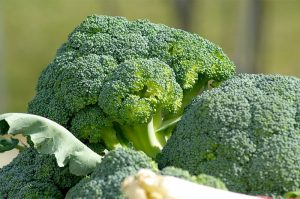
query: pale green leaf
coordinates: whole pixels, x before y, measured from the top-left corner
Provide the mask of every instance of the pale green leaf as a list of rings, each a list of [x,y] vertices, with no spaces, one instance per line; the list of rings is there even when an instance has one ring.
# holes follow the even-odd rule
[[[62,126],[53,121],[43,117],[35,115],[22,113],[8,113],[0,115],[0,135],[10,134],[12,135],[21,134],[25,136],[29,136],[34,144],[35,148],[41,153],[46,154],[54,154],[56,158],[58,165],[61,167],[68,165],[71,173],[75,175],[85,175],[90,173],[93,171],[97,164],[101,162],[101,156],[94,152],[89,148],[77,139],[75,136]]]

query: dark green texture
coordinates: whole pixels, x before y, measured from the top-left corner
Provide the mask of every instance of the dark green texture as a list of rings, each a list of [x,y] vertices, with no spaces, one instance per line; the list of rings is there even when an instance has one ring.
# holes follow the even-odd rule
[[[89,176],[83,179],[66,194],[66,199],[123,199],[124,197],[120,189],[121,183],[126,177],[133,175],[140,169],[145,168],[151,169],[157,172],[157,166],[155,162],[151,158],[147,157],[144,153],[140,151],[136,151],[132,149],[120,148],[111,151],[104,157],[102,162],[98,165],[94,172]]]
[[[11,199],[21,198],[24,199],[36,199],[40,198],[51,199],[56,199],[63,198],[68,189],[76,184],[81,178],[74,176],[70,174],[68,168],[60,167],[57,165],[54,157],[49,155],[44,155],[40,154],[35,150],[30,147],[19,154],[11,163],[4,167],[0,171],[0,198]]]
[[[300,185],[300,79],[293,77],[274,75],[241,74],[223,83],[220,87],[203,93],[187,110],[159,157],[159,166],[164,167],[170,165],[188,170],[192,175],[204,174],[211,175],[221,179],[226,185],[229,190],[255,195],[282,195],[286,192],[296,190]]]

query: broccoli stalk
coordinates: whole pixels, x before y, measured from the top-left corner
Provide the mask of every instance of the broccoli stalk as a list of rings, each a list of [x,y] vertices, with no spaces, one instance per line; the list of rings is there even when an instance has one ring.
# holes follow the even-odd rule
[[[190,104],[193,99],[208,88],[208,84],[209,80],[205,78],[204,78],[197,80],[197,81],[193,87],[194,88],[184,90],[183,93],[182,106],[178,114],[180,114],[182,115],[184,110],[186,106]]]
[[[121,128],[124,135],[127,139],[131,141],[135,148],[136,148],[143,151],[148,155],[151,157],[155,157],[157,153],[161,151],[166,142],[170,135],[171,130],[172,131],[176,124],[180,119],[180,117],[174,119],[163,122],[162,117],[159,122],[161,124],[159,125],[158,126],[156,122],[155,124],[153,117],[149,123],[140,125],[137,125],[133,127],[122,126]]]
[[[132,126],[119,126],[122,132],[122,135],[126,137],[126,139],[130,141],[136,149],[141,150],[151,157],[155,157],[158,152],[160,152],[170,136],[172,131],[180,120],[182,116],[176,117],[178,118],[170,119],[165,122],[160,114],[155,114],[153,118],[151,119],[149,123]]]
[[[152,157],[161,150],[163,146],[161,142],[162,139],[159,139],[158,134],[155,132],[153,124],[153,118],[149,123],[140,125],[137,125],[133,127],[127,127],[125,126],[121,127],[123,133],[126,137],[127,139],[131,141],[134,147],[138,149],[143,150],[144,152]]]

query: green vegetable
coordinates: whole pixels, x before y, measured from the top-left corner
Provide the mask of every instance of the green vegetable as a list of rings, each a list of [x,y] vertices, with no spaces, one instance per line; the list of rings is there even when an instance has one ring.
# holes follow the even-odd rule
[[[0,152],[19,146],[13,135],[21,134],[29,138],[30,147],[21,152],[18,157],[0,171],[0,198],[81,198],[124,198],[121,189],[121,182],[127,177],[134,174],[143,167],[159,173],[156,163],[152,160],[163,148],[183,114],[184,110],[197,95],[210,87],[214,87],[235,74],[235,66],[219,47],[197,35],[144,20],[130,21],[122,17],[90,16],[77,27],[68,37],[68,41],[61,46],[52,62],[45,68],[40,77],[36,89],[36,95],[29,104],[28,109],[29,114],[11,113],[0,115],[0,136],[8,134],[13,137],[0,139]],[[205,183],[218,179],[204,176],[189,176],[194,181]],[[180,169],[173,168],[164,172],[184,176],[186,172]],[[86,176],[78,183],[80,175]]]
[[[101,160],[101,156],[97,154],[83,144],[71,134],[68,130],[56,123],[46,118],[40,116],[28,114],[20,113],[8,113],[0,115],[0,135],[10,134],[12,135],[21,134],[25,136],[30,136],[35,148],[40,152],[44,154],[54,154],[57,161],[58,166],[62,167],[68,164],[69,169],[72,174],[79,175],[85,175],[92,172],[96,166]]]
[[[45,68],[40,77],[36,88],[37,94],[29,104],[28,109],[29,113],[40,115],[53,120],[64,126],[83,142],[100,152],[106,149],[113,149],[118,146],[133,146],[137,149],[143,151],[151,157],[155,157],[165,144],[176,124],[180,119],[184,109],[194,97],[207,88],[209,84],[216,85],[232,76],[236,68],[219,47],[197,35],[144,20],[130,21],[122,17],[96,16],[90,16],[85,20],[69,35],[68,39],[57,52],[55,59]]]
[[[159,157],[159,166],[164,167],[170,165],[188,170],[191,174],[196,175],[202,173],[214,176],[221,179],[226,185],[229,190],[254,195],[282,195],[286,192],[296,190],[300,184],[300,90],[300,79],[293,77],[274,75],[241,74],[225,82],[219,87],[203,93],[187,110]]]
[[[28,148],[20,153],[11,163],[0,169],[0,198],[3,199],[36,199],[40,198],[47,199],[62,199],[68,189],[76,184],[80,179],[79,177],[70,174],[67,167],[58,167],[56,162],[54,156],[50,155],[44,155],[40,154],[32,148]]]
[[[124,197],[120,189],[121,183],[125,178],[136,173],[139,169],[144,168],[152,169],[153,170],[157,170],[157,166],[155,162],[153,162],[151,158],[147,157],[143,152],[134,150],[132,149],[118,148],[111,151],[104,157],[102,162],[98,165],[93,173],[89,176],[81,180],[77,185],[70,189],[66,196],[66,199],[81,199],[85,198],[94,199],[105,199],[109,198],[116,199],[123,199]]]

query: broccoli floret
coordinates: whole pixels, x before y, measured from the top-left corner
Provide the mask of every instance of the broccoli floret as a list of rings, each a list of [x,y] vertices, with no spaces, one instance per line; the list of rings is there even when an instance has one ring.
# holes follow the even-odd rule
[[[23,186],[18,188],[18,190],[13,194],[8,196],[8,198],[37,199],[43,198],[48,199],[55,199],[64,198],[63,194],[62,193],[56,185],[55,185],[50,181],[48,181],[42,182],[38,180],[39,181],[32,181],[25,184],[23,184]]]
[[[192,175],[186,170],[180,169],[182,168],[178,168],[171,166],[169,166],[164,168],[159,172],[163,175],[172,176],[187,180],[195,183],[212,187],[219,189],[227,190],[226,186],[225,185],[221,180],[209,175],[203,174],[198,175],[196,176]]]
[[[156,171],[157,167],[156,163],[142,152],[129,149],[121,147],[111,151],[104,157],[102,162],[98,165],[93,173],[89,176],[83,179],[77,184],[72,188],[69,191],[66,196],[66,199],[70,198],[75,199],[91,198],[104,199],[112,198],[117,199],[122,199],[124,198],[120,188],[122,181],[127,177],[136,173],[139,169],[143,168],[147,168]]]
[[[118,72],[114,73],[110,81],[105,83],[99,97],[99,105],[105,113],[109,113],[112,120],[117,122],[124,136],[132,143],[135,148],[142,150],[150,156],[155,157],[156,153],[160,151],[165,143],[165,136],[169,135],[158,129],[164,128],[167,129],[163,119],[174,113],[181,107],[182,89],[175,79],[175,75],[172,69],[166,64],[156,59],[135,59],[137,60],[126,61],[120,65]]]
[[[113,120],[118,122],[124,126],[128,125],[143,124],[148,123],[149,118],[151,119],[156,112],[160,117],[163,111],[169,113],[174,113],[181,107],[182,89],[176,81],[174,71],[166,64],[156,59],[137,59],[135,60],[126,61],[119,66],[118,72],[114,73],[110,81],[106,82],[103,87],[99,97],[99,106],[107,113],[109,113]]]
[[[0,171],[0,198],[5,198],[10,199],[21,198],[26,199],[41,198],[54,199],[63,198],[68,189],[76,184],[80,179],[79,177],[70,174],[68,168],[61,168],[57,166],[54,156],[38,154],[35,149],[29,148],[20,153],[11,163],[4,167]]]
[[[219,87],[205,92],[189,107],[166,145],[159,156],[158,161],[161,168],[170,165],[188,170],[191,174],[196,175],[202,173],[220,178],[226,185],[229,190],[256,195],[281,195],[289,191],[296,190],[300,184],[300,128],[300,78],[276,75],[241,74],[225,82]]]
[[[70,130],[76,137],[84,142],[88,146],[98,153],[106,149],[114,149],[115,147],[120,145],[121,141],[122,140],[118,139],[116,130],[113,127],[113,123],[106,115],[99,106],[90,106],[83,109],[76,113],[71,121],[71,125]]]
[[[169,137],[175,125],[180,119],[184,109],[194,97],[207,88],[210,83],[216,84],[225,80],[232,76],[236,70],[234,65],[219,47],[197,35],[144,20],[129,21],[123,17],[95,16],[90,16],[77,27],[68,37],[68,41],[61,46],[52,62],[44,70],[39,78],[34,99],[29,103],[28,112],[46,117],[55,121],[72,131],[85,143],[99,144],[111,149],[119,145],[133,145],[136,149],[141,150],[153,157],[160,151]],[[89,116],[94,120],[103,118],[103,121],[91,122]],[[100,115],[95,115],[97,109]]]

